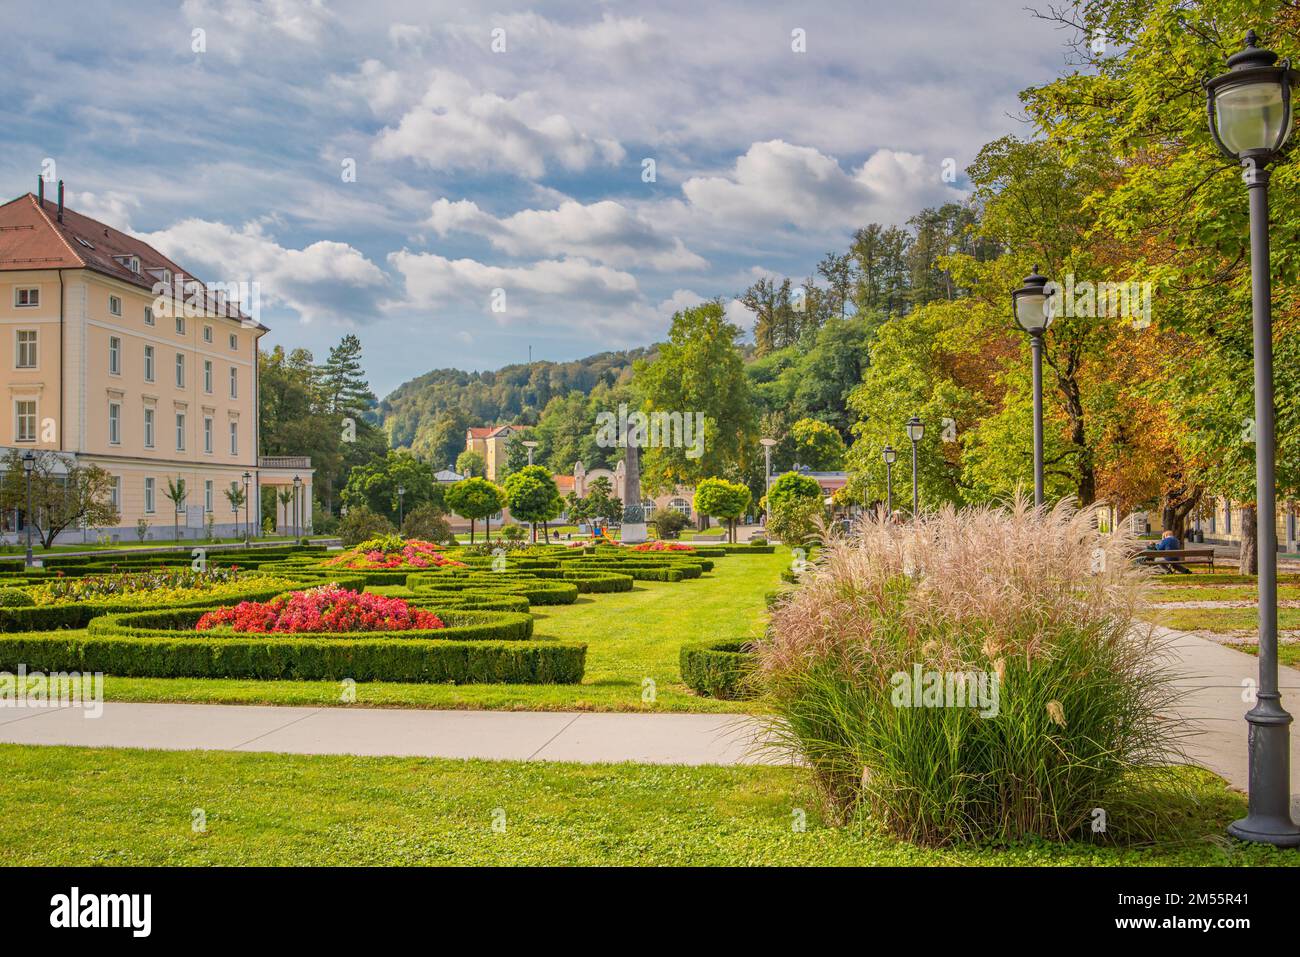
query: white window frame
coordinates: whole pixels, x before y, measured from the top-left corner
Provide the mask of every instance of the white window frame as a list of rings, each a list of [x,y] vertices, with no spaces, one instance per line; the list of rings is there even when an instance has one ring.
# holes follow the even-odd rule
[[[144,380],[147,382],[154,382],[156,378],[155,355],[155,347],[150,344],[144,344],[143,359]]]
[[[122,317],[122,302],[121,297],[110,294],[108,302],[110,315],[117,317]]]
[[[40,306],[40,287],[15,287],[14,294],[14,308],[35,308]]]
[[[238,420],[232,420],[229,422],[230,444],[230,453],[233,457],[238,455]]]
[[[155,514],[156,494],[155,479],[147,476],[144,480],[144,512],[147,514]]]
[[[156,422],[155,409],[149,407],[144,408],[143,423],[143,436],[144,448],[153,450],[156,446],[156,433],[155,435]]]
[[[212,360],[204,359],[204,392],[211,395],[213,391],[213,364]]]
[[[121,402],[108,402],[108,440],[110,445],[121,445]]]
[[[153,326],[155,325],[155,319],[152,307],[150,306],[144,306],[144,321],[146,325]]]
[[[35,443],[37,435],[36,431],[38,419],[38,400],[34,399],[14,399],[14,434],[16,443]],[[29,435],[25,433],[22,427],[24,418],[29,416],[21,411],[20,406],[31,405],[30,421],[31,427]]]
[[[204,450],[205,454],[213,454],[214,446],[214,420],[212,416],[204,416]]]
[[[120,376],[122,372],[121,354],[122,342],[121,338],[117,336],[109,336],[109,374],[116,376]]]
[[[121,489],[122,477],[118,475],[111,476],[110,491],[110,503],[114,509],[120,511],[121,507]]]
[[[232,332],[229,336],[229,344],[232,351],[238,352],[239,348],[238,341],[238,335]]]
[[[230,399],[238,399],[239,395],[238,370],[238,366],[230,366]]]
[[[183,412],[175,412],[176,441],[176,451],[186,451],[185,437],[186,427],[186,414]]]
[[[175,382],[176,388],[184,389],[186,377],[185,361],[185,357],[183,353],[176,353],[175,374]]]
[[[38,329],[16,329],[15,334],[15,369],[35,369],[39,367],[39,353],[38,346],[39,340]],[[30,352],[30,361],[23,362],[25,352]],[[27,335],[31,336],[30,342],[24,342],[23,337]]]
[[[213,342],[213,329],[211,325],[204,325],[203,330],[203,341],[209,344]]]
[[[176,333],[180,335],[185,335],[186,333],[185,317],[182,315],[177,315],[175,318],[175,325]]]
[[[205,480],[204,487],[204,502],[205,512],[209,514],[213,513],[214,497],[214,484],[212,480]]]

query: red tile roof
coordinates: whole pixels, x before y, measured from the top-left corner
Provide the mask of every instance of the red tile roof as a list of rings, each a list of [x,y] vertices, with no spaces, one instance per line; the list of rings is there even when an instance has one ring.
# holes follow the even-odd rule
[[[65,205],[63,221],[59,223],[57,202],[47,199],[42,203],[35,194],[27,193],[0,206],[0,271],[86,268],[151,291],[160,278],[147,271],[166,269],[176,276],[183,275],[194,281],[194,275],[145,242],[82,214]],[[115,259],[116,255],[138,257],[141,271],[137,273]],[[246,318],[233,304],[227,303],[223,313],[231,318]]]
[[[480,439],[489,437],[495,431],[495,427],[471,427],[467,430],[470,437]]]

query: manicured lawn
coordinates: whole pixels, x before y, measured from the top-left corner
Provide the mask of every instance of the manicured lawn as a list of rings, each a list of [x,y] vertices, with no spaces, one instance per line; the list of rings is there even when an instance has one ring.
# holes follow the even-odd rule
[[[384,865],[436,864],[819,865],[1298,865],[1300,855],[1226,841],[1222,829],[1244,811],[1244,800],[1206,772],[1185,771],[1194,794],[1169,841],[1145,848],[1114,849],[1081,843],[1062,847],[1039,842],[1010,846],[928,851],[897,842],[858,825],[836,830],[822,824],[803,771],[787,768],[567,764],[0,746],[6,786],[0,792],[0,859],[11,865]],[[197,808],[206,816],[206,832],[194,831]],[[496,809],[504,815],[504,832],[492,827]],[[803,813],[806,831],[792,827]]]
[[[1211,587],[1172,587],[1156,589],[1152,597],[1156,603],[1167,602],[1200,601],[1256,601],[1258,596],[1258,591],[1255,585],[1223,585]],[[1300,599],[1300,586],[1292,585],[1281,585],[1278,589],[1278,598],[1283,599]]]
[[[1278,650],[1278,657],[1281,664],[1300,669],[1300,644],[1281,644]],[[1253,655],[1258,655],[1258,644],[1232,643],[1229,646],[1237,650]]]
[[[1161,609],[1157,608],[1146,615],[1148,620],[1173,629],[1188,631],[1211,631],[1220,632],[1256,630],[1258,622],[1257,607],[1228,608]],[[1300,630],[1300,609],[1290,608],[1279,608],[1278,613],[1279,628],[1283,630]]]
[[[633,592],[581,596],[575,605],[535,607],[537,636],[588,642],[585,680],[579,685],[442,685],[371,682],[356,685],[357,706],[393,706],[511,710],[688,711],[719,712],[747,710],[744,702],[726,702],[695,695],[680,682],[678,655],[683,642],[710,638],[747,637],[760,634],[765,614],[765,593],[778,587],[780,570],[790,562],[788,551],[769,554],[729,556],[715,560],[714,571],[700,579],[673,583],[637,582]],[[104,683],[107,700],[312,705],[342,705],[340,684],[333,682],[257,681],[237,679],[162,679],[107,676]],[[374,589],[389,594],[410,594],[402,587]],[[649,690],[645,680],[653,681],[654,701],[642,700]]]

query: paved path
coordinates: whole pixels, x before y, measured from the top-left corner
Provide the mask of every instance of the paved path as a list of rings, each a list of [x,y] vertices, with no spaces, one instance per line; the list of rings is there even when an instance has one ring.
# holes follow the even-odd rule
[[[410,709],[320,708],[107,702],[101,717],[91,720],[80,708],[0,708],[0,743],[308,753],[568,761],[591,763],[627,761],[643,763],[723,764],[769,762],[781,759],[754,746],[760,725],[742,715],[637,714],[543,712],[440,711]],[[1192,635],[1166,631],[1177,656],[1180,714],[1194,722],[1199,732],[1186,742],[1188,757],[1244,789],[1247,782],[1246,731],[1242,717],[1251,705],[1242,700],[1243,680],[1256,678],[1256,658]],[[1282,668],[1283,702],[1292,713],[1300,713],[1300,672]],[[1291,735],[1293,793],[1300,792],[1300,728]]]
[[[769,760],[751,748],[758,726],[753,719],[735,715],[628,714],[551,712],[442,711],[409,709],[323,708],[106,702],[101,717],[91,718],[83,708],[0,707],[0,742],[42,745],[118,746],[175,750],[217,750],[562,761],[697,764],[738,764]]]

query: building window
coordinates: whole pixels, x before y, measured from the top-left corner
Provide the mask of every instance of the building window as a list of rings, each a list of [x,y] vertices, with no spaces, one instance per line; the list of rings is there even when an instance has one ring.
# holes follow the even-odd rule
[[[143,413],[144,443],[145,448],[151,449],[155,447],[155,410],[151,408],[145,408]]]
[[[238,423],[232,420],[229,424],[230,450],[230,454],[234,456],[238,455]]]
[[[38,287],[15,288],[15,307],[23,308],[30,307],[36,307],[40,305],[40,291]]]
[[[36,442],[36,400],[17,400],[15,404],[16,423],[15,428],[15,442]]]
[[[203,339],[205,343],[213,343],[213,328],[209,325],[205,325],[203,328]]]
[[[177,353],[175,366],[175,380],[177,388],[185,388],[185,358],[183,354]]]
[[[238,335],[233,333],[229,335],[229,343],[231,350],[238,351]]]
[[[120,511],[121,503],[121,476],[113,476],[111,480],[110,489],[110,502],[113,508]]]
[[[155,381],[155,348],[151,345],[144,345],[144,379],[149,382]]]
[[[18,330],[16,334],[17,338],[16,345],[16,368],[37,368],[37,330]]]
[[[155,325],[155,320],[153,310],[151,306],[146,306],[144,309],[144,320],[146,325],[153,326]]]
[[[234,399],[238,399],[238,368],[232,366],[230,370],[230,398]]]
[[[213,391],[213,365],[211,360],[204,360],[204,392],[211,394]]]
[[[214,511],[213,502],[214,504],[214,488],[212,480],[206,480],[204,484],[204,504],[205,512],[210,513]]]
[[[110,402],[108,406],[109,424],[109,443],[113,445],[121,445],[121,408],[120,403],[114,402]]]
[[[185,321],[185,317],[179,315],[175,317],[175,325],[177,334],[181,335],[185,335],[186,330]]]
[[[155,478],[149,477],[144,479],[144,512],[151,514],[155,512]]]
[[[109,370],[110,374],[117,375],[121,374],[121,341],[119,337],[111,336],[109,339]]]
[[[670,500],[668,508],[688,517],[691,515],[691,505],[687,500],[680,498],[675,498]]]
[[[213,418],[209,416],[205,416],[203,421],[204,423],[204,452],[210,454],[213,452]]]
[[[176,431],[176,449],[179,451],[185,451],[185,413],[176,413],[175,417]]]
[[[120,317],[122,314],[122,301],[120,297],[111,295],[109,297],[109,311],[111,315]]]

